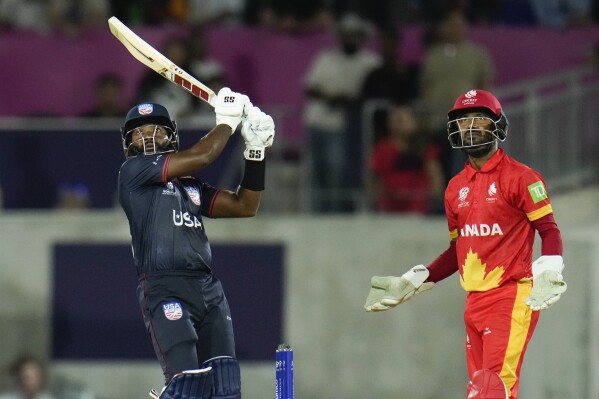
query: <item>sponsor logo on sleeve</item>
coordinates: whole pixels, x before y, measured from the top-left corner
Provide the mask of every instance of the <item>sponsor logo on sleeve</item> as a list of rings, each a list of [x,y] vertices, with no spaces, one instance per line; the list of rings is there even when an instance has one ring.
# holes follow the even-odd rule
[[[544,186],[542,182],[538,181],[528,186],[528,190],[534,203],[537,203],[546,199],[547,199],[547,194]]]

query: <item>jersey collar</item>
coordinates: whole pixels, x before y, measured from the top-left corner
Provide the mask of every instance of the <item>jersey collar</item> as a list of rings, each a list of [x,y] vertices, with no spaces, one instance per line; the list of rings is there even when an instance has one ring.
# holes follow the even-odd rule
[[[472,179],[476,173],[488,173],[495,169],[503,159],[505,156],[503,149],[499,148],[483,166],[481,170],[477,170],[472,167],[469,162],[466,163],[465,168],[466,173],[468,180],[472,180]]]

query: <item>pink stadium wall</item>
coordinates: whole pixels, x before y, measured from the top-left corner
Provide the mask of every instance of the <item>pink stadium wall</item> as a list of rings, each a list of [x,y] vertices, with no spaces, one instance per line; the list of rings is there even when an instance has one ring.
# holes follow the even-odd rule
[[[0,116],[21,116],[43,114],[62,116],[77,116],[91,106],[94,100],[94,80],[100,73],[112,71],[121,74],[125,81],[126,104],[132,98],[137,82],[147,69],[131,57],[123,47],[112,37],[108,29],[88,31],[80,40],[56,36],[41,36],[29,33],[5,33],[0,36]],[[224,65],[231,87],[238,91],[246,92],[256,104],[277,104],[298,107],[303,103],[302,79],[313,57],[322,49],[334,43],[334,38],[328,31],[299,35],[285,35],[248,28],[220,28],[210,31],[208,37],[212,55]],[[471,29],[471,38],[487,48],[496,65],[498,85],[581,65],[594,45],[599,42],[599,27],[565,31],[558,31],[542,28],[521,28],[493,27]],[[422,55],[421,28],[411,27],[404,30],[404,58],[417,63]],[[174,28],[162,30],[144,28],[135,30],[150,43],[159,48],[162,41]],[[375,39],[370,46],[376,50]]]

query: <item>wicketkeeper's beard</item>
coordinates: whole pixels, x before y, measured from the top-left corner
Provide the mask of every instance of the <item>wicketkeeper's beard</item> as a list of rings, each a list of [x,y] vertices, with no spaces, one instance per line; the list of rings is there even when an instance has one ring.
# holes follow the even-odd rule
[[[480,158],[488,154],[490,151],[494,149],[495,145],[495,141],[479,146],[463,148],[463,151],[469,156],[475,158]]]

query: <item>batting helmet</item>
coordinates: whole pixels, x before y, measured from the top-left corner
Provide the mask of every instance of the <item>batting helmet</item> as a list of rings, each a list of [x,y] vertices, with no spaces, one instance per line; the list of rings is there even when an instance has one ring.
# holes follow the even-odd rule
[[[497,98],[490,92],[482,90],[471,90],[459,96],[455,102],[453,107],[448,113],[448,121],[447,128],[449,140],[453,148],[463,148],[484,145],[489,143],[465,144],[462,137],[463,129],[458,125],[458,121],[471,118],[464,118],[463,115],[470,113],[481,113],[487,117],[492,123],[492,130],[487,131],[495,138],[491,141],[497,140],[502,141],[506,140],[508,129],[508,120],[502,109],[501,105]]]
[[[126,116],[124,124],[121,128],[121,132],[124,152],[127,158],[134,156],[139,155],[140,151],[136,148],[132,147],[132,134],[137,128],[147,125],[155,125],[165,128],[167,135],[167,144],[154,153],[171,152],[176,152],[179,148],[179,139],[177,126],[175,121],[171,119],[167,109],[163,105],[152,103],[143,103],[137,105],[130,109]]]

